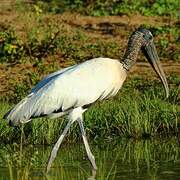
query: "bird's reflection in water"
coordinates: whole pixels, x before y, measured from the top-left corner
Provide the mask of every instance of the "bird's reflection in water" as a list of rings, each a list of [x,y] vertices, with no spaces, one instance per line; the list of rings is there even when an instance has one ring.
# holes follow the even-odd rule
[[[61,180],[70,180],[75,179],[79,180],[84,179],[90,180],[105,179],[154,179],[179,179],[180,166],[179,141],[176,137],[165,139],[158,139],[137,141],[124,139],[101,145],[95,146],[94,151],[96,155],[97,159],[98,170],[96,171],[90,166],[88,161],[80,156],[84,149],[83,144],[71,144],[67,145],[61,150],[60,154],[54,163],[52,168],[50,169],[49,173],[45,173],[45,166],[50,149],[50,147],[38,146],[37,147],[30,145],[23,146],[21,150],[19,150],[19,144],[8,145],[0,144],[0,177],[8,177],[5,179],[35,179],[52,180],[56,179]],[[77,159],[72,156],[76,154]]]
[[[87,180],[95,180],[96,176],[96,169],[95,171],[92,167],[92,176],[88,177]]]

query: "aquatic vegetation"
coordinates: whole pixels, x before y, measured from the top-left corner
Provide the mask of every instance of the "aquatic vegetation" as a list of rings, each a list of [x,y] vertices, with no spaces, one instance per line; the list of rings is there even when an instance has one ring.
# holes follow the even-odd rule
[[[13,141],[18,142],[21,136],[22,131],[8,127],[6,123],[2,118],[3,114],[12,106],[25,96],[31,88],[45,75],[58,69],[87,60],[91,58],[102,56],[118,59],[123,55],[125,46],[124,43],[130,32],[135,26],[130,26],[127,24],[122,24],[107,22],[99,22],[96,18],[94,23],[88,24],[85,20],[85,24],[73,24],[70,15],[56,17],[56,16],[45,11],[42,4],[36,4],[32,8],[27,8],[26,13],[17,9],[18,18],[15,17],[15,22],[0,23],[0,60],[2,67],[2,80],[1,84],[0,107],[0,138],[4,141]],[[171,90],[169,99],[163,100],[164,94],[162,88],[157,81],[151,81],[148,79],[136,77],[127,81],[125,85],[119,93],[114,99],[98,104],[85,114],[85,121],[88,136],[93,139],[99,138],[104,136],[109,137],[113,136],[134,137],[134,138],[155,136],[162,133],[172,133],[176,135],[179,130],[179,79],[177,74],[171,74],[168,80]],[[173,19],[172,23],[160,24],[148,24],[144,25],[149,28],[155,36],[155,41],[162,60],[166,61],[171,59],[179,62],[179,49],[178,45],[179,31],[177,22]],[[39,144],[49,144],[55,141],[67,120],[63,118],[60,120],[37,119],[25,126],[25,142]],[[79,129],[72,129],[72,134],[69,139],[76,141],[79,136]],[[70,2],[74,2],[74,8],[77,3],[79,7],[83,6],[82,1],[68,1],[65,6],[69,7]],[[121,1],[126,5],[130,2]],[[100,2],[95,1],[94,5]],[[8,74],[4,75],[7,71],[9,70]],[[109,0],[105,2],[111,3]],[[21,6],[20,1],[18,6]]]
[[[87,179],[94,175],[97,180],[111,179],[112,180],[124,178],[128,179],[140,177],[143,178],[152,178],[165,177],[174,178],[179,176],[179,172],[178,170],[179,166],[178,162],[180,157],[179,154],[179,149],[178,140],[175,138],[166,139],[160,138],[162,139],[150,140],[144,140],[138,141],[123,139],[118,139],[114,141],[106,140],[104,142],[100,141],[98,145],[93,144],[93,151],[97,159],[98,169],[96,173],[91,171],[91,168],[83,156],[84,149],[83,144],[71,144],[63,146],[59,152],[57,157],[49,174],[45,174],[44,170],[51,148],[44,146],[18,146],[17,144],[9,145],[0,146],[0,167],[5,167],[0,169],[1,177],[6,177],[11,180],[18,179],[48,179],[52,180],[61,179]]]

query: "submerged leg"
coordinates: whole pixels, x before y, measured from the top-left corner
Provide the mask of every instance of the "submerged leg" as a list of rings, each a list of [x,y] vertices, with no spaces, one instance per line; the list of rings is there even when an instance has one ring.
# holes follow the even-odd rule
[[[87,154],[90,161],[95,171],[97,169],[96,162],[95,164],[95,159],[90,149],[86,136],[85,129],[84,129],[82,117],[80,118],[78,118],[78,122],[81,130],[82,136],[84,143]]]
[[[67,124],[63,132],[54,146],[51,152],[51,154],[49,158],[48,163],[46,170],[47,173],[50,169],[51,165],[57,154],[57,152],[64,138],[67,133],[67,132],[69,129],[71,125],[74,121],[70,119]]]

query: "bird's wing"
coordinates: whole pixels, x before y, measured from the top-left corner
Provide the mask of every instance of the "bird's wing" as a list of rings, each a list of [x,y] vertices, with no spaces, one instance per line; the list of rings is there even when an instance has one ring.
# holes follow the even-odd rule
[[[107,97],[116,93],[119,89],[119,83],[116,88],[116,85],[112,83],[114,79],[117,74],[113,74],[114,70],[109,66],[111,63],[107,64],[107,62],[98,59],[94,59],[73,67],[70,69],[59,74],[60,75],[55,74],[54,76],[49,76],[49,78],[53,77],[51,80],[39,87],[17,105],[15,107],[12,111],[13,113],[10,114],[8,119],[14,120],[15,121],[26,122],[32,117],[37,117],[43,115],[47,115],[56,112],[66,111],[75,107],[82,106],[93,103],[98,99],[103,99]]]
[[[55,72],[50,74],[43,79],[34,87],[32,89],[30,94],[33,93],[37,92],[37,91],[43,87],[45,85],[50,82],[50,81],[63,73],[64,73],[69,70],[74,68],[76,65],[72,66],[71,66]]]

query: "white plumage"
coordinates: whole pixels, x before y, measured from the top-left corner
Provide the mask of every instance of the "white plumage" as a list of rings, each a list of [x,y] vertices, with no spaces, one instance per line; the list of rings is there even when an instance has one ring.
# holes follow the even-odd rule
[[[24,99],[14,107],[13,111],[8,114],[7,119],[11,120],[15,124],[21,123],[25,123],[31,119],[29,118],[45,115],[49,115],[50,117],[56,114],[55,112],[64,112],[69,111],[78,107],[82,107],[93,103],[98,100],[102,100],[115,95],[121,87],[126,77],[126,71],[123,67],[121,63],[117,60],[106,58],[97,58],[85,62],[81,64],[72,66],[56,72],[51,74],[38,83],[32,90],[30,94]],[[62,113],[59,114],[62,115]]]

